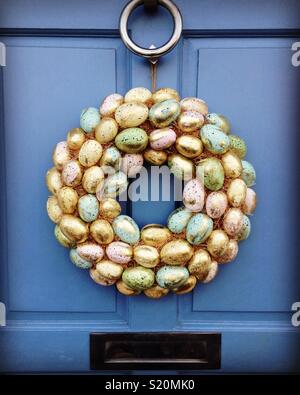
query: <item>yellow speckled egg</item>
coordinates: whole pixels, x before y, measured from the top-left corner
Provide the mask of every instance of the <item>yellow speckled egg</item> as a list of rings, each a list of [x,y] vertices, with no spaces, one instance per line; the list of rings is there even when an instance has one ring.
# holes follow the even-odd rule
[[[141,231],[141,238],[143,242],[147,245],[148,245],[159,248],[167,242],[171,236],[171,233],[168,228],[158,224],[149,224],[145,226],[144,226]]]
[[[220,257],[218,259],[218,263],[228,263],[235,259],[238,253],[238,243],[236,240],[232,239],[230,239],[226,250],[224,254]]]
[[[101,119],[101,120],[95,129],[95,138],[100,144],[104,144],[113,141],[116,136],[118,132],[118,125],[114,118],[105,117]]]
[[[61,177],[61,173],[54,167],[47,171],[46,178],[46,184],[49,191],[55,195],[63,186],[63,183]]]
[[[114,238],[114,233],[111,224],[106,220],[103,219],[99,219],[95,221],[90,225],[90,232],[95,241],[99,243],[100,244],[108,244],[112,242]]]
[[[82,176],[83,175],[82,168],[80,164],[77,160],[71,160],[64,165],[62,171],[62,179],[65,185],[72,187],[78,186],[81,182]]]
[[[71,160],[71,153],[69,149],[67,141],[62,141],[57,144],[55,148],[52,156],[53,162],[56,168],[60,170],[62,170],[63,166],[70,160]]]
[[[61,230],[68,239],[74,242],[82,243],[83,242],[88,238],[89,233],[89,229],[87,224],[79,218],[69,214],[64,214],[59,224]]]
[[[98,166],[91,166],[85,170],[82,180],[82,186],[85,190],[86,192],[94,194],[96,193],[97,187],[99,184],[103,182],[104,178],[104,173],[102,169]]]
[[[247,186],[245,182],[241,179],[236,179],[232,180],[229,185],[227,191],[227,195],[229,203],[234,207],[238,207],[242,206],[245,200],[247,191]]]
[[[59,205],[58,200],[56,196],[52,196],[48,198],[47,203],[47,212],[50,219],[55,223],[59,223],[63,215],[63,212]]]
[[[110,286],[116,283],[116,280],[114,279],[109,279],[101,275],[100,274],[97,270],[96,268],[91,268],[89,274],[90,272],[90,276],[94,282],[95,281],[98,284],[104,286]]]
[[[227,235],[224,230],[218,229],[212,232],[208,239],[207,244],[207,248],[210,254],[215,258],[217,258],[223,255],[226,251],[228,246],[229,240],[228,236]]]
[[[154,299],[158,299],[162,297],[167,295],[169,292],[170,291],[166,288],[160,287],[160,286],[156,284],[151,287],[145,290],[144,289],[144,294],[148,297]]]
[[[231,236],[236,236],[241,231],[243,224],[243,212],[238,208],[230,208],[226,213],[224,216],[223,223],[223,227],[227,234]]]
[[[154,149],[149,149],[144,152],[144,157],[147,162],[153,165],[158,166],[159,166],[166,162],[168,157],[166,152],[162,151],[152,150]]]
[[[54,230],[54,234],[57,241],[63,246],[67,248],[69,248],[73,247],[75,243],[67,238],[63,233],[58,225],[56,225]]]
[[[187,97],[183,99],[180,101],[181,111],[196,111],[200,113],[205,116],[208,112],[208,107],[206,103],[206,102],[201,99],[194,97]]]
[[[149,112],[148,108],[145,104],[141,103],[124,103],[117,109],[115,115],[115,119],[122,129],[136,127],[140,125],[145,122],[148,117],[148,112]]]
[[[78,195],[76,191],[73,188],[69,187],[63,187],[58,191],[57,196],[59,205],[63,212],[67,214],[72,214],[75,210],[77,206],[78,200]]]
[[[182,131],[187,132],[192,132],[200,128],[204,123],[204,118],[202,114],[196,111],[190,110],[188,110],[181,113],[178,118],[178,126]]]
[[[152,95],[152,99],[154,103],[158,103],[166,100],[173,99],[177,101],[178,102],[180,101],[180,97],[178,93],[175,89],[169,88],[160,88]]]
[[[181,286],[178,288],[173,289],[174,292],[179,295],[185,294],[191,292],[195,287],[197,283],[197,279],[194,275],[190,275],[186,282]]]
[[[67,143],[69,148],[73,150],[79,150],[84,142],[85,140],[85,135],[84,131],[80,128],[73,128],[68,132],[67,139]]]
[[[211,258],[208,252],[204,249],[200,248],[194,252],[194,254],[190,261],[188,263],[188,269],[191,274],[195,275],[196,278],[200,281],[201,281],[205,280],[209,273],[211,264]]]
[[[96,268],[97,271],[100,275],[101,276],[110,280],[118,280],[121,276],[123,271],[123,267],[120,265],[116,263],[106,259],[97,263]]]
[[[159,262],[159,253],[157,249],[155,247],[147,245],[139,245],[141,246],[136,246],[134,249],[134,255],[133,259],[140,265],[148,268],[152,268],[156,266]]]
[[[124,99],[125,103],[135,102],[138,103],[142,103],[146,105],[151,105],[152,101],[152,94],[150,90],[146,88],[142,87],[137,87],[129,90],[126,94]]]
[[[176,141],[176,148],[179,153],[184,156],[188,158],[194,158],[200,156],[203,150],[203,145],[201,140],[195,136],[187,135],[183,135],[179,137],[178,137]]]
[[[79,152],[78,159],[81,164],[82,165],[86,167],[90,167],[96,164],[100,159],[102,155],[102,148],[101,144],[94,140],[89,139],[82,146]]]
[[[177,178],[185,180],[188,180],[193,178],[195,171],[195,167],[193,162],[185,157],[179,154],[171,154],[168,158],[168,165],[170,169],[170,170],[174,175]]]
[[[103,101],[100,106],[100,114],[104,117],[109,117],[113,116],[118,107],[124,102],[124,100],[123,96],[117,93],[115,93],[106,97]]]
[[[225,172],[225,176],[231,178],[235,178],[239,177],[242,173],[243,168],[241,160],[233,151],[229,151],[223,155],[221,159],[223,167]]]
[[[121,280],[118,280],[116,283],[116,287],[121,294],[128,296],[134,296],[140,294],[140,291],[134,290],[132,289]]]
[[[206,211],[208,216],[214,219],[219,218],[224,214],[226,210],[228,205],[228,201],[227,196],[224,192],[220,191],[215,191],[208,194],[206,201]]]
[[[193,254],[193,249],[191,245],[186,241],[182,239],[179,239],[168,242],[162,248],[160,252],[161,262],[170,265],[183,265],[187,263],[191,258]]]
[[[256,196],[256,194],[254,190],[250,188],[247,188],[245,201],[244,202],[242,206],[242,210],[244,214],[251,215],[255,210],[257,201]]]
[[[104,219],[112,220],[118,216],[121,212],[121,207],[119,203],[115,199],[111,198],[105,198],[100,201],[100,213],[101,217],[106,218]]]
[[[79,256],[86,260],[91,262],[95,262],[99,261],[103,258],[104,254],[104,250],[102,247],[95,243],[91,242],[87,242],[79,244],[78,243],[76,250]]]

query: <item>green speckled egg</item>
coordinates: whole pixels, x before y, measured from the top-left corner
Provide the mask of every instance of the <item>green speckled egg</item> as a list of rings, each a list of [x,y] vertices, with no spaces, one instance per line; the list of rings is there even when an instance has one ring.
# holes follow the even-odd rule
[[[215,154],[221,154],[225,153],[229,149],[230,143],[229,137],[220,129],[214,125],[206,124],[201,128],[200,132],[200,136],[203,143],[203,144],[208,151]]]
[[[148,143],[148,135],[143,129],[139,128],[127,128],[117,135],[115,139],[115,143],[118,149],[124,152],[132,154],[142,152],[146,147]]]
[[[227,118],[224,116],[220,114],[212,113],[210,113],[206,115],[206,119],[210,124],[214,125],[223,131],[224,133],[229,134],[230,132],[230,124]]]
[[[72,247],[74,244],[74,242],[73,242],[66,237],[63,233],[58,225],[56,225],[54,231],[54,233],[55,237],[60,244],[65,247],[68,248]]]
[[[224,173],[224,169],[220,160],[216,158],[211,157],[200,161],[197,167],[196,173],[198,178],[204,183],[205,187],[210,190],[215,191],[221,189],[223,186],[225,174]]]
[[[137,290],[144,290],[151,287],[154,284],[155,278],[154,272],[151,269],[140,266],[136,266],[136,267],[127,268],[123,273],[122,278],[123,282],[129,287],[132,289]]]
[[[186,237],[189,242],[190,243],[194,245],[198,245],[202,243],[209,237],[213,230],[213,220],[205,214],[201,213],[200,213],[193,216],[188,223],[186,231]]]
[[[243,217],[243,223],[241,231],[238,233],[237,238],[240,241],[244,240],[248,238],[251,232],[251,223],[249,218],[245,215]]]
[[[256,174],[255,170],[253,166],[250,162],[243,160],[242,161],[242,166],[243,168],[242,172],[241,177],[244,181],[248,187],[250,187],[254,185],[256,180]]]
[[[126,215],[119,215],[119,216],[115,218],[112,225],[115,233],[122,241],[132,245],[136,244],[140,239],[140,231],[137,224],[136,223],[132,218]]]
[[[73,264],[79,268],[84,269],[89,269],[93,266],[92,262],[90,262],[84,259],[77,253],[76,249],[71,249],[70,252],[70,258]]]
[[[89,133],[93,131],[100,121],[100,114],[98,109],[93,107],[89,107],[82,110],[80,118],[80,125],[83,130],[87,133]]]
[[[187,225],[193,213],[187,209],[183,206],[178,208],[171,213],[168,218],[167,225],[170,231],[177,234],[183,232]]]
[[[156,274],[156,280],[157,282],[161,287],[171,289],[176,288],[181,286],[188,280],[189,276],[189,272],[186,267],[174,266],[170,266],[166,265],[166,266],[161,267]]]
[[[159,128],[163,128],[169,125],[176,120],[180,113],[180,104],[176,100],[172,99],[168,99],[158,103],[152,106],[149,113],[149,118],[151,122],[155,127]]]
[[[230,143],[230,150],[232,151],[241,158],[241,159],[245,157],[247,152],[247,147],[245,141],[238,136],[234,135],[229,135]]]
[[[91,222],[95,220],[98,216],[99,212],[99,203],[96,197],[92,194],[88,194],[81,196],[78,201],[78,208],[79,214],[82,220],[86,222]]]

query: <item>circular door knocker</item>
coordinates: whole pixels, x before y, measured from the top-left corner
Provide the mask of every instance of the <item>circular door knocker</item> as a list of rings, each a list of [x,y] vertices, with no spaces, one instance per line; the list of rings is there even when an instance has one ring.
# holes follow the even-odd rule
[[[209,112],[207,104],[199,98],[191,97],[180,99],[178,92],[171,88],[162,88],[152,92],[143,86],[130,89],[124,96],[115,92],[103,99],[99,108],[89,107],[82,111],[79,125],[68,132],[65,140],[58,143],[53,152],[53,167],[47,172],[46,179],[47,186],[52,195],[47,200],[47,209],[50,219],[56,224],[54,232],[56,238],[61,245],[70,249],[70,260],[79,268],[88,269],[91,277],[96,283],[105,286],[115,285],[118,291],[127,296],[143,294],[151,298],[160,298],[171,291],[179,295],[190,292],[199,283],[208,283],[216,276],[220,265],[230,262],[237,257],[239,241],[247,239],[250,233],[250,216],[256,208],[256,195],[252,187],[256,177],[252,164],[245,160],[246,145],[243,139],[231,133],[229,121],[222,115]],[[185,180],[182,206],[171,213],[166,224],[149,224],[140,229],[133,218],[123,213],[116,197],[127,189],[129,178],[134,178],[140,171],[145,161],[155,167],[166,164],[175,177]],[[131,9],[142,1],[132,1]],[[170,4],[167,0],[160,0],[159,4]],[[141,56],[154,56],[152,51]],[[168,45],[163,52],[170,50],[172,46]]]

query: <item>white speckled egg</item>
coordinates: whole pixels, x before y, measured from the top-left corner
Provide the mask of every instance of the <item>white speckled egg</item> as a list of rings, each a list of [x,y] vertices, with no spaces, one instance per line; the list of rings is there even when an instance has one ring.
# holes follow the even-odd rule
[[[209,216],[210,217],[214,219],[219,218],[224,214],[226,210],[228,205],[228,201],[227,196],[224,192],[220,191],[214,191],[216,192],[212,192],[207,196],[206,203],[206,211]]]
[[[62,179],[65,185],[69,186],[74,187],[79,185],[81,181],[83,173],[82,170],[80,163],[76,160],[71,160],[64,165],[62,171]]]
[[[180,101],[181,111],[196,111],[200,113],[205,116],[208,112],[208,107],[206,103],[206,102],[201,99],[194,97],[187,97],[183,99]]]
[[[175,143],[176,139],[176,134],[173,129],[167,128],[163,128],[161,129],[157,129],[152,131],[149,136],[149,142],[152,149],[159,150],[164,150],[170,147]]]
[[[140,125],[145,122],[148,117],[148,112],[149,112],[148,108],[145,104],[139,103],[125,103],[118,107],[115,113],[115,118],[117,122],[121,128],[127,128],[136,127]]]
[[[243,223],[243,215],[242,211],[238,208],[230,208],[226,213],[223,220],[223,225],[224,229],[228,235],[232,236],[236,236],[241,230]]]
[[[87,140],[81,147],[79,152],[78,159],[81,165],[85,167],[90,167],[96,164],[100,159],[102,155],[102,148],[101,144],[94,140]]]
[[[106,253],[109,259],[114,262],[121,264],[126,264],[130,262],[132,258],[133,254],[133,251],[132,246],[126,243],[120,241],[116,241],[109,244],[106,249]]]
[[[115,93],[106,97],[103,101],[100,106],[100,114],[104,117],[109,117],[113,116],[118,107],[124,102],[124,100],[123,96],[117,93]]]
[[[83,130],[87,133],[91,133],[93,131],[100,121],[100,116],[98,108],[90,107],[82,110],[80,118],[80,125]]]
[[[143,160],[144,162],[143,155],[141,154],[125,154],[122,159],[121,166],[122,172],[128,176],[130,178],[132,178],[136,176],[140,171],[143,165]]]
[[[78,201],[78,208],[79,214],[82,220],[86,222],[91,222],[95,220],[98,216],[99,212],[99,203],[96,197],[92,194],[88,194],[80,197]]]
[[[104,254],[104,252],[103,248],[99,245],[95,243],[91,242],[86,242],[77,245],[77,252],[79,256],[88,261],[95,262],[99,261],[103,258]]]
[[[188,209],[193,212],[200,212],[202,209],[204,205],[205,197],[205,192],[204,187],[202,183],[199,179],[196,178],[191,180],[185,185],[183,192],[183,203],[187,209]]]
[[[62,170],[63,166],[69,161],[71,160],[71,153],[69,149],[68,145],[66,141],[58,142],[53,152],[52,158],[55,166],[58,170]]]

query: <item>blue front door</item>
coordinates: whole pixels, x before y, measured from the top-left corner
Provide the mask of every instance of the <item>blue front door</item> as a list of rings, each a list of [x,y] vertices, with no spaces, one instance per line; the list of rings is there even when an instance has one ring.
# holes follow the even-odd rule
[[[252,235],[241,247],[236,262],[222,268],[214,282],[200,286],[191,294],[178,297],[171,294],[161,300],[151,300],[143,296],[128,298],[117,293],[113,287],[101,287],[93,283],[86,272],[78,270],[70,263],[67,251],[57,244],[53,236],[53,225],[48,219],[45,208],[48,192],[44,184],[45,171],[51,166],[51,150],[57,142],[62,140],[69,129],[77,127],[80,111],[87,106],[97,106],[106,95],[115,92],[124,93],[133,86],[150,86],[149,64],[126,51],[118,33],[118,17],[126,1],[70,1],[61,6],[50,0],[28,2],[0,1],[1,19],[1,41],[6,45],[6,66],[0,68],[1,107],[1,288],[0,301],[5,303],[7,312],[7,326],[0,329],[1,371],[80,371],[89,372],[89,333],[94,332],[174,331],[222,333],[222,372],[291,372],[299,369],[299,330],[291,325],[291,305],[300,300],[299,271],[299,257],[297,245],[297,202],[298,125],[300,68],[291,64],[292,42],[299,41],[299,3],[291,0],[289,9],[282,1],[176,1],[183,14],[185,30],[180,44],[158,66],[158,87],[167,86],[177,89],[182,97],[197,96],[207,101],[211,111],[223,113],[231,120],[233,133],[241,135],[248,143],[248,157],[257,169],[258,208],[252,222]],[[172,30],[172,22],[166,12],[161,10],[156,16],[147,14],[141,9],[135,12],[132,23],[132,35],[141,46],[160,45]],[[127,208],[140,226],[149,223],[164,223],[175,202],[154,202],[134,202]]]

